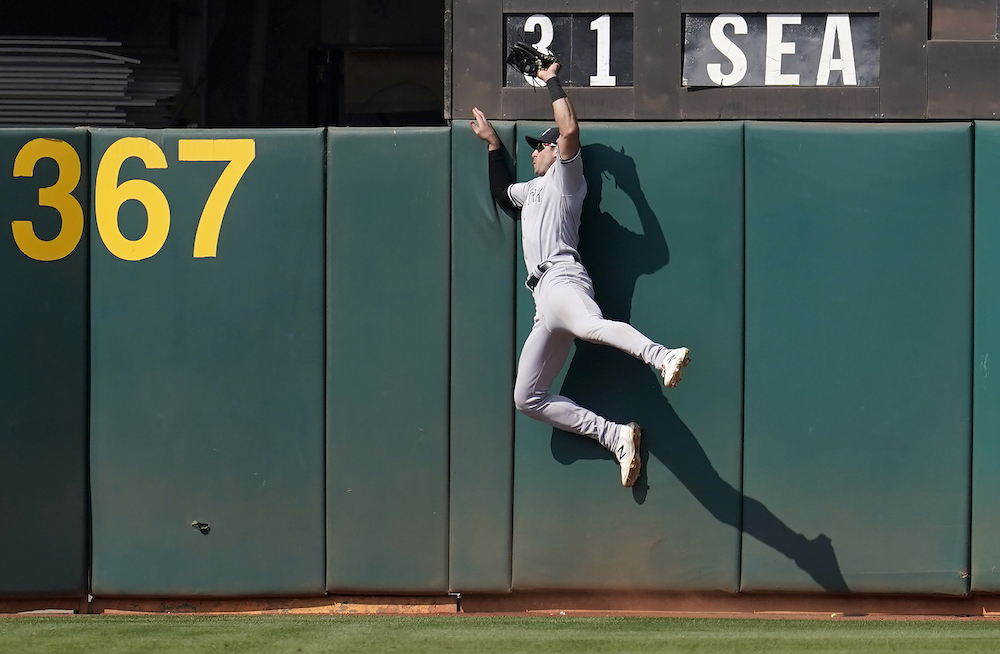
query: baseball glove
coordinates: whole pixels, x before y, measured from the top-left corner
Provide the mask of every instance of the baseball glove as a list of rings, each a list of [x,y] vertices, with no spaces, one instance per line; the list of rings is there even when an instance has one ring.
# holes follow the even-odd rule
[[[533,77],[537,77],[538,72],[547,68],[553,64],[558,63],[558,59],[554,55],[544,53],[540,51],[532,46],[522,42],[518,42],[512,48],[506,59],[506,63],[523,74]]]

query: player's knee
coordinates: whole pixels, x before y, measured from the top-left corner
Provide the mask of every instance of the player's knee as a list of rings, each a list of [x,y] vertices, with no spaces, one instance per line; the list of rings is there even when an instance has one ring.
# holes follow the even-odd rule
[[[538,409],[544,394],[534,392],[529,388],[515,387],[513,398],[515,408],[519,411],[530,415]]]
[[[582,340],[589,342],[597,342],[599,343],[604,341],[603,335],[606,327],[606,321],[598,319],[590,319],[579,322],[575,331],[575,335]]]

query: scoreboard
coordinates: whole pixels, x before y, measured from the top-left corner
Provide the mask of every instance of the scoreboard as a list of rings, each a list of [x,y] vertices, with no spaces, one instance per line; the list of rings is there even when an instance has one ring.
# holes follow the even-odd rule
[[[537,79],[529,79],[504,65],[505,55],[515,42],[524,42],[558,57],[563,64],[561,78],[581,119],[600,120],[824,119],[829,120],[897,120],[995,118],[1000,108],[1000,47],[997,37],[997,0],[982,0],[973,6],[966,0],[938,0],[934,3],[885,0],[829,0],[821,4],[804,0],[575,0],[481,0],[453,4],[446,16],[452,55],[446,78],[446,118],[468,118],[474,105],[494,119],[551,119],[549,100]]]

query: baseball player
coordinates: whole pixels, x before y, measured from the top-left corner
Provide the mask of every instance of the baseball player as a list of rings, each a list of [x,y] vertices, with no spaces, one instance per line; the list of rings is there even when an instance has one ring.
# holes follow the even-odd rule
[[[629,324],[605,319],[594,299],[593,285],[577,251],[582,207],[587,188],[584,176],[577,118],[557,76],[560,66],[558,62],[538,72],[551,96],[557,128],[550,128],[537,138],[525,136],[531,148],[535,178],[529,182],[512,183],[501,149],[500,139],[481,111],[474,107],[471,128],[477,136],[488,143],[490,188],[499,206],[520,209],[523,251],[528,277],[525,284],[532,293],[536,308],[533,327],[524,344],[518,364],[514,393],[515,407],[525,414],[559,429],[593,438],[614,454],[620,463],[622,485],[630,488],[639,477],[641,428],[636,423],[618,424],[580,406],[568,398],[550,393],[550,386],[566,362],[574,338],[615,347],[660,370],[666,387],[676,387],[689,360],[688,348],[669,349],[650,340]]]

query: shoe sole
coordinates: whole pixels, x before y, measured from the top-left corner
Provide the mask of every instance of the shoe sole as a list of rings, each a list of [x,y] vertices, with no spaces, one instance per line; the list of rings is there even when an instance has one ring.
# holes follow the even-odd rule
[[[684,347],[684,356],[676,366],[669,379],[665,383],[666,388],[673,388],[677,386],[682,378],[683,370],[690,362],[689,350]]]
[[[626,488],[634,485],[639,476],[641,465],[640,449],[641,435],[641,428],[633,423],[632,429],[634,450],[635,454],[630,463],[626,480],[624,484]]]

